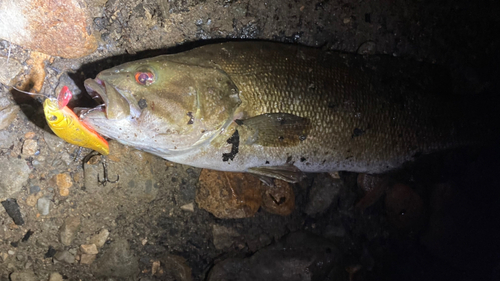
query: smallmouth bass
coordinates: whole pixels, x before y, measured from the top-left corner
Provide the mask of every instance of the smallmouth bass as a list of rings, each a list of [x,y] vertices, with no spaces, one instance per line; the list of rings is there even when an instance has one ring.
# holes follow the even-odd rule
[[[122,143],[178,163],[215,170],[247,172],[294,182],[299,181],[303,172],[350,171],[364,173],[382,173],[395,169],[419,155],[464,144],[460,131],[459,108],[453,106],[439,93],[442,89],[439,79],[426,72],[417,64],[406,74],[400,63],[391,58],[362,56],[322,51],[312,48],[268,42],[229,42],[199,47],[189,51],[130,62],[101,72],[95,79],[87,79],[84,85],[91,96],[104,102],[104,107],[87,112],[82,120],[99,133]]]

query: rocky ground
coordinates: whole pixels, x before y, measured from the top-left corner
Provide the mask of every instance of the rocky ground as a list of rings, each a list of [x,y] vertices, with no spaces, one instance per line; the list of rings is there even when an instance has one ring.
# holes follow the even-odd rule
[[[0,198],[4,207],[0,214],[0,280],[500,280],[500,246],[494,227],[499,224],[500,152],[497,147],[467,148],[427,156],[396,173],[382,177],[343,173],[339,175],[310,175],[297,185],[280,183],[274,188],[267,187],[248,175],[222,174],[172,163],[112,142],[107,162],[110,181],[120,178],[116,183],[99,184],[98,180],[104,177],[99,155],[84,163],[82,158],[91,152],[66,143],[51,133],[45,122],[40,100],[13,90],[11,86],[44,93],[53,93],[63,85],[68,85],[76,96],[69,106],[87,104],[91,101],[83,92],[83,80],[119,63],[162,53],[182,51],[201,44],[238,39],[263,39],[354,53],[391,55],[440,65],[450,70],[453,88],[457,98],[485,101],[479,111],[494,124],[498,113],[500,5],[497,1],[424,1],[391,0],[363,1],[340,0],[254,1],[213,0],[131,1],[99,0],[26,2],[0,1],[0,102]]]

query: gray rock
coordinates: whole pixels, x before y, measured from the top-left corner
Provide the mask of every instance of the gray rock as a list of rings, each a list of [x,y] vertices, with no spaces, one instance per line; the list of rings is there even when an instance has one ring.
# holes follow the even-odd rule
[[[289,235],[279,242],[259,251],[249,258],[229,258],[215,265],[209,274],[208,281],[216,281],[235,280],[234,277],[238,276],[237,280],[242,281],[261,280],[286,281],[301,281],[324,280],[339,260],[340,254],[336,247],[330,241],[318,236],[303,232],[298,232]]]
[[[311,216],[317,214],[321,213],[327,210],[338,195],[343,185],[342,181],[339,179],[333,179],[326,174],[321,174],[316,177],[313,185],[309,193],[309,199],[305,208],[305,213]]]
[[[109,235],[109,231],[106,229],[102,229],[99,233],[92,236],[91,237],[89,241],[92,244],[94,244],[98,247],[96,248],[101,248],[105,243]]]
[[[13,195],[21,190],[23,186],[27,181],[30,173],[30,170],[25,160],[23,159],[12,158],[5,160],[0,160],[3,163],[0,167],[0,202],[8,198],[13,197]]]
[[[139,268],[138,259],[134,257],[132,251],[130,250],[129,243],[124,239],[118,239],[114,241],[108,249],[104,251],[104,254],[95,262],[96,266],[94,269],[95,275],[103,277],[116,277],[120,278],[129,277],[133,277],[139,273]]]
[[[71,264],[75,262],[75,256],[68,251],[58,251],[54,256],[53,258],[58,261],[66,263]]]
[[[0,111],[0,130],[2,130],[9,126],[15,118],[20,109],[18,105],[12,105],[8,107],[1,110]]]
[[[17,272],[18,271],[14,272],[10,275],[10,280],[13,281],[38,281],[38,279],[32,271],[21,271]]]
[[[22,69],[23,66],[16,60],[12,58],[8,58],[3,56],[0,56],[0,83],[1,83],[5,85],[12,86],[13,79],[19,74]]]
[[[78,217],[68,217],[65,221],[63,225],[61,227],[59,232],[60,238],[61,243],[67,246],[71,245],[75,237],[75,235],[80,225],[80,218]]]
[[[49,214],[50,208],[50,199],[45,197],[42,197],[38,199],[37,204],[37,208],[41,215],[45,216]]]
[[[35,194],[39,192],[40,192],[41,189],[40,188],[38,185],[32,185],[31,187],[30,185],[29,191],[30,189],[30,194]]]

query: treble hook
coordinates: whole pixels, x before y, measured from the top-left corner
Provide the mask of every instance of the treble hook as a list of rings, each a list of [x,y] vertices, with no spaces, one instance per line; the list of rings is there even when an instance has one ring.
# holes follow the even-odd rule
[[[98,173],[97,178],[98,184],[102,184],[104,186],[108,183],[115,183],[119,181],[119,175],[117,175],[117,179],[113,181],[110,181],[108,177],[107,164],[106,157],[104,156],[102,157],[101,158],[101,162],[103,166],[103,180],[100,180],[99,174]],[[83,163],[85,163],[89,161],[90,159],[99,154],[97,151],[93,151],[84,158]]]
[[[107,162],[105,157],[102,157],[101,160],[101,162],[103,166],[103,178],[102,182],[99,178],[99,173],[97,177],[98,183],[103,185],[104,186],[108,183],[115,183],[119,181],[119,176],[118,174],[116,180],[112,181],[109,180],[107,172]]]

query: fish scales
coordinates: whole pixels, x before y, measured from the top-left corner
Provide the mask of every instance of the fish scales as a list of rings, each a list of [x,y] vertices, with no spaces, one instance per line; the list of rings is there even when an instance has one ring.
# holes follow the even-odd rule
[[[383,57],[365,57],[298,46],[266,42],[231,42],[200,47],[186,52],[133,62],[102,72],[96,80],[105,82],[107,92],[110,85],[134,108],[139,99],[154,100],[155,104],[179,103],[179,97],[195,95],[195,100],[186,98],[183,105],[170,112],[140,112],[128,123],[103,118],[103,114],[88,115],[85,120],[98,132],[109,137],[176,162],[206,168],[229,171],[245,171],[294,181],[293,174],[299,170],[304,172],[347,171],[374,173],[382,173],[398,167],[418,154],[427,153],[463,144],[457,132],[457,111],[441,92],[443,82],[429,74],[425,65]],[[164,125],[149,130],[170,130],[170,133],[160,132],[153,134],[135,125],[146,114],[160,116],[147,119],[156,125],[162,121],[181,123]],[[156,80],[146,87],[125,81],[145,68],[151,70]],[[143,138],[124,136],[123,130],[133,130],[135,134],[144,134],[152,138],[148,144]],[[90,87],[90,91],[105,95],[110,93]],[[172,95],[168,90],[180,88],[187,89]],[[189,131],[188,127],[202,123],[198,129]],[[170,142],[169,135],[177,145],[161,145]],[[107,111],[114,106],[106,104]]]

